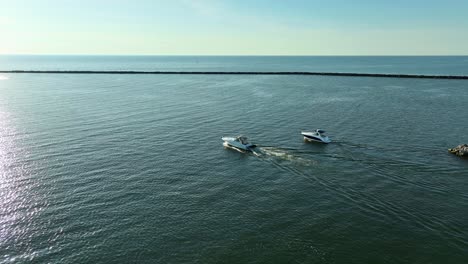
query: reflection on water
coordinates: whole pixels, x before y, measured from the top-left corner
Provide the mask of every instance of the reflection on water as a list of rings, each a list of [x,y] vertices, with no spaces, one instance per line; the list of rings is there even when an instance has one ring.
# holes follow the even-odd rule
[[[3,109],[0,104],[0,228],[0,249],[8,249],[8,254],[2,255],[3,260],[7,262],[12,262],[28,260],[32,260],[37,256],[38,252],[33,249],[30,243],[39,236],[43,235],[45,230],[38,226],[37,218],[39,214],[44,208],[46,203],[44,199],[40,199],[36,191],[39,183],[31,178],[31,164],[25,162],[24,151],[17,144],[18,138],[18,134],[10,120],[10,114]]]

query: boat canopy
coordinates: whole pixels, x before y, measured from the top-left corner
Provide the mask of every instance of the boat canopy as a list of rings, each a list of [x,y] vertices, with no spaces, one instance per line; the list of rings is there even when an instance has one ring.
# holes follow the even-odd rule
[[[316,129],[316,132],[321,133],[325,133],[325,131],[321,129]]]
[[[247,144],[248,142],[248,141],[247,137],[243,136],[238,136],[236,139],[243,144]]]

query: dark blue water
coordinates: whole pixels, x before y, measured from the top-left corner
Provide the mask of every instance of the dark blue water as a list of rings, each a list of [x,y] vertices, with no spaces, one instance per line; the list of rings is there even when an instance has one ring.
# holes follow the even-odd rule
[[[468,259],[468,161],[448,153],[447,149],[468,141],[467,80],[441,80],[307,76],[100,75],[0,74],[0,263],[112,263],[465,263]],[[126,66],[120,56],[115,63],[91,61],[80,57],[76,63],[56,64],[57,69],[81,69],[101,63],[105,69],[152,69],[154,58],[129,59]],[[259,147],[259,155],[244,153],[222,147],[221,137],[245,134]],[[324,145],[304,142],[299,131],[324,128],[334,142]],[[35,69],[49,69],[52,59],[34,59],[27,63],[26,57],[9,57]],[[283,66],[263,64],[255,69],[257,57],[244,67],[260,70],[294,66],[287,59]],[[162,59],[177,61],[163,69],[184,65],[191,70],[191,57],[185,65],[180,57]],[[208,57],[205,61],[215,60],[215,65],[242,65],[227,58],[223,64],[220,58]],[[429,73],[454,74],[452,65]],[[381,65],[389,64],[387,58],[364,58]],[[330,58],[327,65],[336,72],[339,58]],[[313,58],[303,58],[304,67],[320,69],[319,65],[306,63]],[[389,58],[404,66],[409,58]],[[353,58],[345,57],[342,62],[349,67]],[[441,60],[463,61],[463,58],[445,57]],[[416,61],[437,59],[416,57]],[[364,66],[355,71],[368,72]],[[69,61],[68,57],[53,60]]]

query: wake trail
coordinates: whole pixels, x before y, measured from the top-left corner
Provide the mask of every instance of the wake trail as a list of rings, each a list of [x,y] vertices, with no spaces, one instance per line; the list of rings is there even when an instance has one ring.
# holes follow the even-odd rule
[[[308,157],[303,157],[300,152],[293,151],[293,149],[288,149],[272,147],[258,147],[251,153],[255,156],[277,168],[302,178],[311,184],[315,185],[319,185],[331,191],[358,208],[367,214],[372,215],[377,218],[381,219],[382,217],[396,219],[400,221],[412,223],[426,230],[440,229],[442,233],[453,234],[453,232],[447,224],[433,216],[426,214],[413,212],[413,210],[404,204],[400,204],[380,198],[377,196],[355,188],[342,186],[333,181],[319,175],[303,171],[309,167],[318,167],[322,165],[317,161]],[[459,245],[467,242],[463,239],[457,239],[453,242]],[[371,165],[375,170],[380,169]],[[344,155],[355,156],[348,153]],[[357,162],[362,162],[358,158]],[[408,183],[413,185],[415,183]]]

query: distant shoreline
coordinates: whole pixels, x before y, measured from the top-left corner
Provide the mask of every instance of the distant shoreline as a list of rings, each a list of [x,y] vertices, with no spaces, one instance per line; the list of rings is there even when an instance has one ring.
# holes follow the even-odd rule
[[[65,70],[47,70],[43,71],[35,70],[8,70],[6,71],[0,71],[0,73],[21,74],[21,73],[36,74],[122,74],[155,75],[159,74],[160,75],[301,75],[324,76],[334,76],[357,77],[370,77],[393,78],[408,78],[431,79],[468,79],[468,76],[460,75],[430,75],[408,74],[391,74],[369,73],[356,73],[334,72],[306,72],[302,71],[298,72],[284,71],[277,72],[263,71],[233,71],[235,72],[227,71],[79,71],[73,70],[69,71]]]

